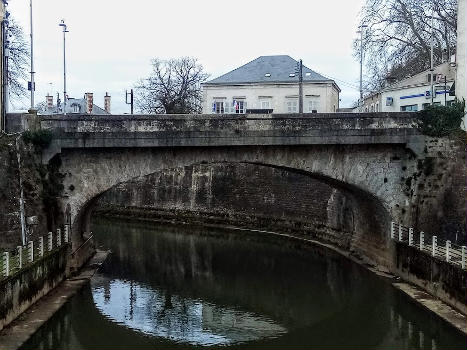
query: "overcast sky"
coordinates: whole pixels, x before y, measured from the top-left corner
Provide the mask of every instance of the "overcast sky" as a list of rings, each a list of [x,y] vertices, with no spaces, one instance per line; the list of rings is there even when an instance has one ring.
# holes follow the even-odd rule
[[[58,25],[62,17],[68,26],[67,41],[67,92],[70,97],[80,98],[87,92],[94,92],[94,102],[103,108],[103,97],[107,91],[112,97],[112,113],[125,113],[130,110],[125,104],[125,90],[134,86],[138,79],[149,76],[151,57],[170,58],[184,56],[196,57],[213,79],[262,55],[286,54],[298,60],[302,58],[305,65],[321,74],[335,79],[341,90],[341,107],[349,107],[358,97],[358,90],[347,85],[343,81],[358,87],[359,65],[352,56],[352,40],[357,37],[358,15],[364,0],[291,0],[280,2],[268,0],[176,0],[166,1],[144,0],[33,0],[34,38],[34,52],[36,76],[36,103],[44,100],[47,93],[63,92],[63,35]],[[8,9],[12,15],[24,28],[25,34],[29,37],[29,0],[10,0]],[[30,102],[26,101],[14,103],[14,109],[27,109]]]

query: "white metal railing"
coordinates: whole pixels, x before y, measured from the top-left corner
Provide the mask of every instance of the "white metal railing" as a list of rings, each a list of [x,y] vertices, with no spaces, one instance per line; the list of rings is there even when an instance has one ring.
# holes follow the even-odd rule
[[[1,280],[11,275],[25,267],[41,259],[49,253],[59,248],[63,245],[69,243],[69,229],[68,225],[65,225],[63,233],[60,229],[57,229],[56,233],[48,232],[48,234],[44,236],[40,236],[37,240],[28,242],[25,246],[19,246],[14,250],[10,251],[6,251],[0,254],[0,280]]]
[[[466,246],[461,246],[454,244],[449,240],[441,239],[435,235],[428,234],[424,232],[414,233],[413,228],[406,227],[391,221],[390,239],[412,246],[427,254],[429,254],[433,257],[441,259],[453,265],[459,266],[463,269],[466,269]]]

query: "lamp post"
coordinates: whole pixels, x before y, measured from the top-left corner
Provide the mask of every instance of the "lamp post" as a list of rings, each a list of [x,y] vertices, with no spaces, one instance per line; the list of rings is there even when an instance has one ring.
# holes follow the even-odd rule
[[[434,20],[433,11],[432,9],[431,22],[431,29],[430,58],[430,68],[431,76],[430,80],[431,88],[430,95],[431,93],[431,105],[433,105],[434,101],[434,91],[433,87],[434,83],[433,84],[434,76],[434,64],[433,60],[434,48]]]
[[[30,70],[31,78],[30,87],[31,95],[30,99],[31,105],[31,109],[34,109],[34,100],[35,88],[34,73],[35,75],[34,66],[34,56],[33,35],[33,11],[32,0],[30,0],[30,56],[31,63],[30,61],[31,71]]]
[[[63,108],[63,114],[66,115],[66,102],[67,98],[66,93],[66,33],[70,31],[67,30],[67,26],[65,23],[63,19],[62,19],[60,24],[59,24],[63,29],[63,65],[64,85],[64,90],[63,95],[64,93]]]
[[[363,106],[363,96],[362,77],[363,55],[363,34],[364,28],[366,28],[369,26],[363,24],[358,27],[359,29],[358,33],[360,33],[360,96],[359,107]]]

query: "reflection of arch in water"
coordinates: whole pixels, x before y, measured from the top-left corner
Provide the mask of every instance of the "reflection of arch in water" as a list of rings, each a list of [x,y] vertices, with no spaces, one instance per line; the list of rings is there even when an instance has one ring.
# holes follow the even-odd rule
[[[288,327],[289,324],[313,324],[337,314],[347,306],[349,299],[363,302],[371,297],[361,285],[362,279],[354,277],[362,275],[360,268],[350,261],[324,247],[314,245],[300,250],[291,250],[287,245],[294,243],[265,236],[253,236],[245,232],[246,237],[239,237],[238,233],[231,234],[212,229],[186,227],[182,229],[172,226],[164,227],[121,222],[112,226],[108,220],[97,220],[93,229],[98,232],[99,242],[119,254],[111,254],[109,262],[102,267],[102,273],[108,278],[131,280],[155,289],[160,287],[192,299],[201,299],[217,305],[238,306],[245,310],[259,310],[267,317],[278,321]]]
[[[387,246],[386,235],[389,216],[380,199],[356,186],[323,175],[297,169],[277,165],[248,162],[239,163],[199,163],[188,166],[193,172],[195,167],[206,169],[226,166],[237,167],[249,167],[253,173],[258,169],[275,169],[286,174],[293,174],[297,177],[307,179],[330,189],[332,196],[328,195],[324,198],[317,196],[314,200],[327,211],[327,220],[318,224],[322,231],[315,238],[319,240],[330,241],[345,250],[355,250],[360,256],[367,257],[374,261],[387,265]],[[115,187],[115,186],[99,194],[87,202],[79,214],[82,230],[89,231],[90,215],[95,204],[103,194]],[[175,203],[174,207],[183,208],[189,211],[190,207],[189,199],[184,199],[185,203]],[[264,186],[256,179],[245,179],[252,188]],[[297,201],[304,200],[305,193],[293,193]],[[141,182],[156,174],[160,174],[163,170],[137,179]],[[270,189],[264,188],[264,196],[270,195]],[[281,201],[280,197],[275,199],[276,206]],[[165,206],[164,199],[160,199],[161,206]],[[181,169],[172,171],[187,171],[187,167]],[[253,217],[256,213],[252,210],[249,217]],[[272,219],[284,219],[280,217],[272,217]],[[167,203],[164,208],[170,209]],[[204,208],[209,212],[212,208]],[[304,227],[311,226],[304,223]],[[316,209],[310,208],[311,212]]]
[[[213,345],[217,346],[277,337],[286,332],[286,329],[273,321],[260,315],[223,306],[218,306],[201,299],[194,299],[143,285],[136,282],[117,279],[110,279],[101,275],[92,282],[92,292],[95,305],[101,313],[115,322],[130,328],[158,338],[166,338],[176,342],[194,345]]]

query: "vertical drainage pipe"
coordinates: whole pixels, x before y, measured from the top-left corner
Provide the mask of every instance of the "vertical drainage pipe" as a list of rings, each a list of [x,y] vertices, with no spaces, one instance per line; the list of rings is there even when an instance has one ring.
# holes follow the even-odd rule
[[[20,136],[19,136],[15,139],[17,156],[18,168],[19,177],[20,197],[19,201],[20,209],[21,233],[22,241],[22,245],[26,245],[26,234],[25,219],[24,198],[24,194],[21,173],[21,159],[19,143]]]

